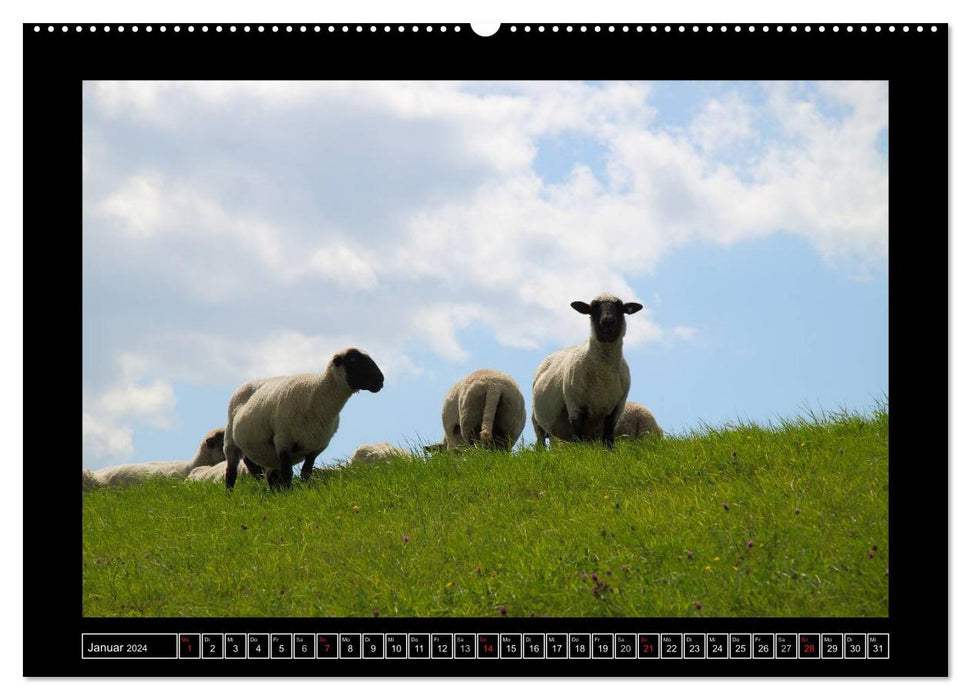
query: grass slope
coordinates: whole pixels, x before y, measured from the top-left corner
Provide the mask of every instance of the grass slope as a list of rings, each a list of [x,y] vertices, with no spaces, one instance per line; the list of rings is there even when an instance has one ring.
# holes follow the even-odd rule
[[[287,493],[270,493],[262,482],[242,481],[231,495],[219,484],[160,480],[127,489],[97,491],[83,496],[83,611],[85,616],[721,616],[884,616],[888,614],[888,413],[883,406],[867,417],[846,414],[786,422],[774,429],[746,425],[639,443],[618,443],[612,453],[590,445],[559,445],[551,451],[524,450],[511,455],[479,451],[324,471]]]

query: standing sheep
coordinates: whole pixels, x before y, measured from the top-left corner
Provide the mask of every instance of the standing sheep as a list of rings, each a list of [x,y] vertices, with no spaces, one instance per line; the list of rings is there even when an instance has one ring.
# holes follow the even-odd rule
[[[226,458],[223,450],[224,438],[224,429],[218,428],[209,431],[201,442],[195,456],[190,461],[167,461],[120,465],[96,471],[90,474],[99,486],[124,486],[134,484],[147,479],[162,476],[180,476],[184,477],[197,467],[217,464]],[[88,490],[93,486],[82,471],[83,489]]]
[[[641,404],[634,402],[626,402],[622,415],[615,426],[615,437],[625,437],[636,438],[646,435],[652,435],[663,438],[663,431],[658,424],[651,411]]]
[[[589,304],[576,300],[570,305],[578,312],[590,316],[591,330],[589,340],[585,343],[554,352],[541,363],[534,378],[532,421],[539,445],[544,447],[547,436],[566,440],[591,440],[600,438],[607,447],[612,447],[617,422],[623,410],[630,387],[630,371],[621,351],[626,330],[625,314],[632,314],[644,308],[637,302],[624,303],[614,295],[600,294]]]
[[[515,380],[509,375],[499,371],[486,369],[473,372],[452,386],[445,396],[442,409],[442,420],[445,433],[443,446],[450,450],[462,445],[480,445],[510,450],[521,434],[526,423],[525,400]],[[430,446],[429,452],[436,446]]]
[[[289,487],[292,483],[292,465],[303,460],[301,475],[304,480],[309,478],[316,458],[327,446],[339,425],[339,413],[352,394],[362,389],[377,393],[383,386],[384,376],[374,361],[364,352],[353,348],[338,352],[330,360],[324,373],[279,377],[245,385],[231,399],[226,435],[226,486],[229,490],[235,485],[239,459],[245,457],[247,462],[265,470],[271,486]],[[244,389],[252,390],[249,397],[234,407],[233,403]]]
[[[408,457],[410,453],[398,447],[396,447],[386,442],[371,444],[359,446],[350,459],[349,464],[360,464],[373,463],[397,456]]]

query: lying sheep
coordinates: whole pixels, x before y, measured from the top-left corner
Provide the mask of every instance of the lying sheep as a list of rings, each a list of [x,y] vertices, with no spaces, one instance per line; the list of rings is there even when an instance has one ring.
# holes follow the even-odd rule
[[[464,445],[479,445],[510,450],[521,434],[526,422],[525,403],[523,396],[515,380],[509,375],[499,371],[486,369],[473,372],[452,386],[445,396],[442,408],[442,421],[445,434],[442,447],[452,449]],[[439,446],[427,446],[426,451],[433,451]]]
[[[88,492],[94,490],[100,486],[100,482],[91,469],[82,469],[82,492]]]
[[[266,471],[272,487],[289,487],[292,483],[292,466],[302,460],[301,477],[309,479],[316,458],[326,448],[339,425],[339,413],[352,394],[362,389],[377,393],[383,386],[384,376],[374,361],[365,352],[352,348],[338,352],[332,357],[323,373],[280,377],[248,383],[238,390],[231,401],[226,432],[226,486],[229,490],[235,485],[239,459],[245,456],[247,463]],[[243,390],[252,391],[244,401],[236,401]]]
[[[651,411],[641,404],[634,402],[627,402],[622,414],[615,427],[615,437],[623,437],[636,438],[646,435],[651,435],[663,438],[663,431],[658,424]]]
[[[134,484],[150,478],[161,477],[187,476],[194,469],[201,466],[213,465],[225,460],[224,447],[224,429],[218,428],[210,431],[201,442],[195,456],[190,461],[165,461],[120,465],[92,472],[92,476],[96,481],[98,486],[124,486]],[[89,486],[82,471],[82,479],[85,488]]]
[[[223,461],[216,465],[206,466],[201,466],[196,468],[188,474],[186,481],[224,482],[227,462]],[[249,469],[245,465],[238,469],[237,477],[252,475]]]
[[[371,444],[359,446],[352,456],[349,462],[350,465],[372,463],[378,462],[390,458],[399,456],[408,457],[410,453],[398,447],[392,445],[386,442]]]
[[[591,330],[589,340],[585,343],[554,352],[541,363],[534,378],[532,422],[539,446],[545,446],[546,438],[553,437],[565,440],[593,440],[599,438],[608,447],[612,446],[617,422],[623,410],[630,387],[630,371],[621,351],[626,328],[625,314],[633,314],[643,308],[641,304],[633,302],[624,303],[614,295],[600,294],[589,304],[576,300],[570,305],[578,312],[590,316]]]

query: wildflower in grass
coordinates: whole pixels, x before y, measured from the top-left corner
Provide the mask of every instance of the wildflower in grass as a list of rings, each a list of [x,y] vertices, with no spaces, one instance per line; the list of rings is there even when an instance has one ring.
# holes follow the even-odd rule
[[[353,505],[352,510],[355,513],[359,513],[360,511],[360,507],[357,505]]]
[[[241,527],[241,528],[243,531],[248,530],[248,526],[246,524],[242,524]]]
[[[446,583],[446,588],[451,588],[455,585],[453,581],[450,581]]]
[[[621,570],[626,573],[628,573],[630,569],[630,567],[626,564],[621,566]]]
[[[695,601],[694,604],[695,609],[698,610],[702,609],[702,603],[699,601]]]
[[[867,557],[872,559],[874,556],[874,551],[871,549],[867,551]]]
[[[497,608],[498,611],[501,616],[506,616],[507,614],[507,610],[506,606],[500,604]]]
[[[727,502],[723,502],[722,505],[723,509],[727,511],[728,509],[729,511],[729,505]]]
[[[404,543],[408,543],[410,541],[410,537],[409,534],[406,534],[402,535],[402,540]]]
[[[582,580],[586,580],[589,576],[588,574],[584,572],[585,573],[581,573],[581,578]]]
[[[590,578],[594,581],[598,581],[598,577],[596,573],[592,573],[591,575],[590,573]]]
[[[713,556],[713,561],[720,561],[720,556],[715,556],[714,558]]]
[[[801,509],[797,507],[794,512],[797,515],[801,514],[802,510]]]
[[[754,541],[750,539],[750,540],[747,541],[747,547],[750,548],[754,547]]]
[[[607,574],[605,575],[612,575],[612,571],[611,569],[607,569],[605,573]]]
[[[372,616],[374,617],[378,617],[380,614],[380,612],[378,608],[373,608],[372,611]]]
[[[691,550],[687,551],[686,551],[685,555],[688,560],[693,559],[694,553],[693,555],[693,551],[689,551]]]
[[[704,569],[709,571],[712,570],[712,566],[710,565],[705,565]]]

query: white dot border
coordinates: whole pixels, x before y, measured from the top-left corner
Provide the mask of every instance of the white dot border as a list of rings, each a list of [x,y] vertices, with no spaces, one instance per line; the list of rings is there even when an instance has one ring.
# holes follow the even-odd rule
[[[582,24],[502,24],[499,31],[520,35],[534,32],[544,34],[571,34],[575,33],[591,35],[616,33],[630,35],[662,32],[674,35],[714,34],[718,33],[739,35],[776,32],[827,34],[880,33],[888,32],[897,35],[912,35],[939,32],[940,24],[809,24],[795,25],[773,24]],[[238,24],[113,24],[104,25],[87,24],[33,24],[33,33],[63,34],[84,36],[101,33],[174,33],[189,32],[241,34],[265,33],[267,26],[272,33],[302,34],[306,35],[328,33],[363,34],[400,33],[425,34],[443,34],[460,33],[466,25],[458,24],[284,24],[280,25]]]

